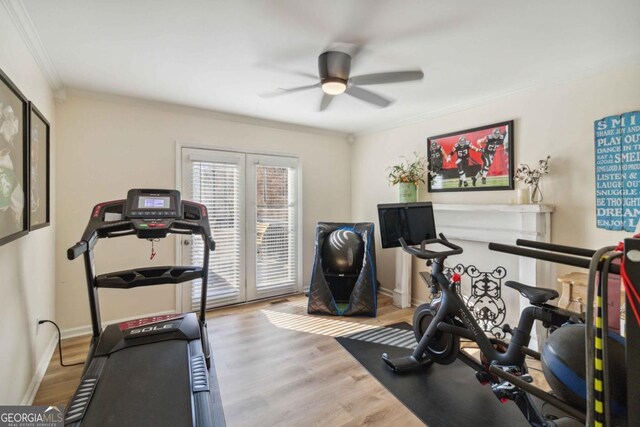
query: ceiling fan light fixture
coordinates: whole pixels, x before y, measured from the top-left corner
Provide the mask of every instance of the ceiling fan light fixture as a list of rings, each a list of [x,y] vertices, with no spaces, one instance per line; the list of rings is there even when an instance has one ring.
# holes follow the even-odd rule
[[[338,95],[342,93],[346,90],[347,86],[347,82],[341,79],[327,79],[322,82],[321,87],[324,93],[331,95]]]

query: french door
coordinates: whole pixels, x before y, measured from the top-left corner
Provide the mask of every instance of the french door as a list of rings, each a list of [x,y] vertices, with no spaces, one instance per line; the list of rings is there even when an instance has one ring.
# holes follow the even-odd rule
[[[211,228],[216,247],[210,258],[207,303],[208,308],[249,301],[301,291],[300,203],[299,198],[299,167],[297,158],[203,149],[182,148],[182,197],[207,205]],[[201,238],[183,237],[180,244],[183,264],[201,265],[204,247]],[[193,309],[199,306],[201,283],[197,280],[183,287],[183,309]]]

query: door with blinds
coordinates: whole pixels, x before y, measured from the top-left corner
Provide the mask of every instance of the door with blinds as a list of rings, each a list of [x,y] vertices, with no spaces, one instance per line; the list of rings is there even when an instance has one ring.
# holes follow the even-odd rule
[[[210,257],[207,307],[210,308],[297,292],[301,290],[301,256],[299,224],[300,219],[298,159],[290,157],[265,155],[201,149],[182,148],[182,197],[206,205],[209,213],[211,229],[217,247]],[[198,265],[202,263],[203,244],[200,238],[182,238],[181,243],[183,263]],[[199,281],[183,288],[183,305],[191,310],[198,305],[201,286]]]
[[[298,187],[298,159],[284,157],[247,154],[247,223],[248,227],[247,252],[247,260],[250,266],[247,270],[247,299],[252,300],[296,292],[299,287],[298,207],[297,199]]]

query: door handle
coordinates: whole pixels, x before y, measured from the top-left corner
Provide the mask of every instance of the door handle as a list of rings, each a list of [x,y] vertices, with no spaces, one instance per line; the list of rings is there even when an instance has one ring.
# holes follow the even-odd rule
[[[185,246],[189,246],[191,242],[189,241],[191,240],[185,239],[183,241],[183,245]]]

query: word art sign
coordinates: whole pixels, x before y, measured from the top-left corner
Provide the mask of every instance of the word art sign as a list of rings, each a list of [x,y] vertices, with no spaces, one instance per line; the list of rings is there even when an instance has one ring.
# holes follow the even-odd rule
[[[640,215],[640,111],[636,111],[614,116],[610,116],[596,121],[594,126],[595,140],[596,201],[596,221],[597,227],[609,230],[623,230],[629,232],[635,231]]]

